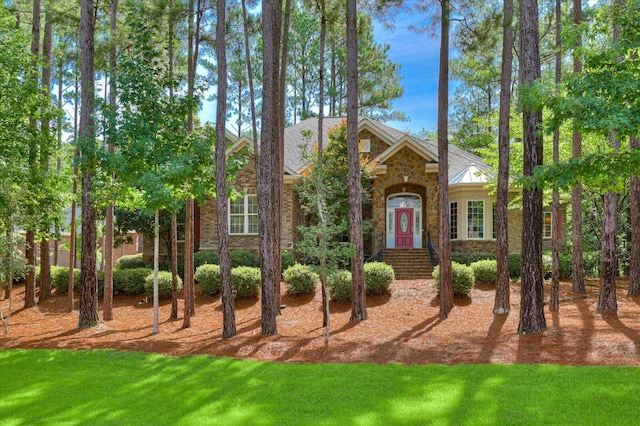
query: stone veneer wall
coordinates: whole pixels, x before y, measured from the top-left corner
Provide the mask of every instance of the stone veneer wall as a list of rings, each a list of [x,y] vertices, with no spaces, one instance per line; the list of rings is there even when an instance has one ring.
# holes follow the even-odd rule
[[[522,211],[518,209],[510,209],[508,212],[508,217],[509,253],[520,253],[522,248]],[[463,253],[496,253],[495,239],[489,240],[456,240],[452,241],[452,251]],[[560,252],[567,252],[567,216],[566,207],[559,210],[561,223],[561,235],[559,241],[559,248]],[[551,250],[551,239],[543,239],[543,250]],[[549,211],[548,208],[543,211]]]
[[[208,203],[200,208],[200,251],[218,251],[218,234],[216,202],[214,198],[210,198]],[[292,183],[285,183],[283,196],[282,233],[282,239],[281,244],[282,248],[292,249],[294,245],[295,231],[295,219],[297,215],[297,199]],[[236,189],[247,194],[257,194],[255,175],[255,166],[253,157],[250,157],[248,163],[238,174],[233,184]],[[230,250],[249,250],[255,254],[259,254],[259,235],[230,235]]]
[[[385,174],[378,175],[375,181],[372,195],[373,201],[374,243],[374,251],[380,248],[380,243],[384,244],[385,237],[380,241],[380,232],[385,230],[386,218],[386,197],[393,194],[386,190],[398,188],[399,192],[413,192],[423,195],[423,227],[424,231],[423,242],[426,237],[426,231],[431,230],[432,239],[437,242],[438,236],[438,202],[437,173],[425,173],[425,159],[405,146],[391,158],[386,161],[387,170]],[[408,176],[407,183],[404,182],[404,176]],[[424,188],[421,192],[419,188]],[[402,191],[403,186],[406,190]]]

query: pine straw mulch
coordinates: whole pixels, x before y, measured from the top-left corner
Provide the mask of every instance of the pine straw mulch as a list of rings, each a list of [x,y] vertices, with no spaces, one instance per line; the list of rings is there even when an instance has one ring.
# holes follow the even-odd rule
[[[287,306],[277,320],[278,335],[265,337],[260,334],[260,300],[236,300],[237,337],[225,340],[221,338],[222,315],[220,297],[197,296],[196,316],[191,319],[192,328],[182,329],[182,299],[178,320],[168,320],[171,301],[162,301],[160,308],[160,332],[152,335],[152,304],[142,302],[141,297],[115,296],[113,320],[83,331],[77,329],[78,310],[66,312],[67,295],[57,295],[34,308],[23,309],[24,286],[14,287],[14,312],[11,318],[8,336],[0,341],[0,348],[41,348],[74,349],[107,348],[118,350],[152,352],[170,355],[202,354],[284,362],[357,362],[419,364],[437,363],[442,364],[511,363],[582,365],[640,365],[640,299],[626,296],[626,283],[622,280],[618,288],[619,313],[604,315],[595,312],[598,294],[598,281],[588,281],[586,296],[571,293],[571,283],[561,283],[561,304],[559,312],[551,312],[545,307],[547,330],[530,336],[517,334],[519,315],[519,284],[511,284],[511,314],[493,316],[494,291],[492,286],[475,286],[470,297],[456,299],[454,308],[447,319],[439,320],[439,301],[430,280],[394,281],[388,295],[367,298],[368,321],[349,322],[350,304],[331,304],[331,335],[327,344],[323,337],[320,290],[309,296],[289,296],[283,284],[282,303]],[[545,284],[546,299],[550,290]],[[6,310],[7,300],[0,303]]]

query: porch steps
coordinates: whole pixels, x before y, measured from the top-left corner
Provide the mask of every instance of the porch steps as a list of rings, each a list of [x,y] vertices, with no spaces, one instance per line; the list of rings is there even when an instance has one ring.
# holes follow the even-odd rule
[[[396,280],[427,279],[432,278],[433,267],[431,264],[428,249],[385,249],[383,252],[383,261],[393,267],[395,274]]]

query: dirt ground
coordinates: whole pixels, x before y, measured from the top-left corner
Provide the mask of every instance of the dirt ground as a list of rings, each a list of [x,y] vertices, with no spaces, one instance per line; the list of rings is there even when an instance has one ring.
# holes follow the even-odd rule
[[[572,294],[570,283],[562,283],[560,312],[552,313],[545,307],[547,330],[533,335],[517,335],[520,284],[511,284],[511,314],[493,316],[494,286],[475,286],[470,297],[456,299],[454,308],[447,319],[439,320],[439,301],[430,280],[394,281],[388,295],[367,298],[368,321],[349,322],[350,304],[331,304],[331,334],[327,344],[323,336],[320,290],[309,296],[289,296],[283,284],[282,303],[287,306],[277,320],[278,336],[260,336],[260,300],[236,300],[237,337],[225,340],[221,338],[222,317],[220,297],[204,297],[197,293],[196,312],[189,329],[182,329],[182,299],[180,303],[180,319],[169,321],[170,301],[160,301],[160,332],[152,335],[152,304],[142,302],[141,297],[116,296],[114,302],[114,319],[90,329],[78,330],[77,296],[74,312],[66,312],[67,295],[58,295],[34,308],[23,309],[24,286],[14,287],[14,312],[11,317],[8,336],[0,341],[0,348],[49,348],[72,349],[107,348],[119,350],[153,352],[170,355],[203,354],[284,362],[356,362],[418,364],[534,363],[577,365],[640,365],[640,299],[626,296],[626,282],[621,281],[618,288],[618,315],[604,315],[596,313],[598,281],[587,282],[587,295]],[[8,300],[0,303],[6,309]]]

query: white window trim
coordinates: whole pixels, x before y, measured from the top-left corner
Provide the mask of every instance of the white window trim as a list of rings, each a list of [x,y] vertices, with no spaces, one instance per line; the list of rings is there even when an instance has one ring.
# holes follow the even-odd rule
[[[554,225],[553,220],[553,216],[552,212],[547,211],[543,211],[543,224],[542,228],[543,238],[547,240],[552,238],[553,234],[553,227]],[[545,218],[547,215],[550,219],[549,235],[545,235],[545,228],[546,230],[545,222]]]
[[[453,201],[449,203],[450,226],[449,232],[450,236],[451,237],[451,228],[453,224],[453,222],[451,218],[451,206],[456,203],[456,238],[451,238],[451,239],[451,241],[456,241],[460,239],[460,234],[459,219],[460,215],[459,202],[457,201]]]
[[[486,217],[485,200],[466,200],[466,215],[465,220],[466,228],[465,226],[467,240],[485,240],[487,233],[486,221]],[[469,237],[469,202],[482,202],[482,221],[483,237]]]
[[[232,232],[231,227],[231,217],[232,215],[230,210],[231,204],[231,200],[227,199],[228,226],[229,235],[258,235],[258,232],[252,233],[248,232],[249,228],[249,216],[257,216],[257,214],[249,214],[249,198],[258,196],[255,194],[244,194],[242,198],[244,204],[243,223],[243,232],[237,233]],[[239,214],[235,215],[233,216],[240,216]]]

